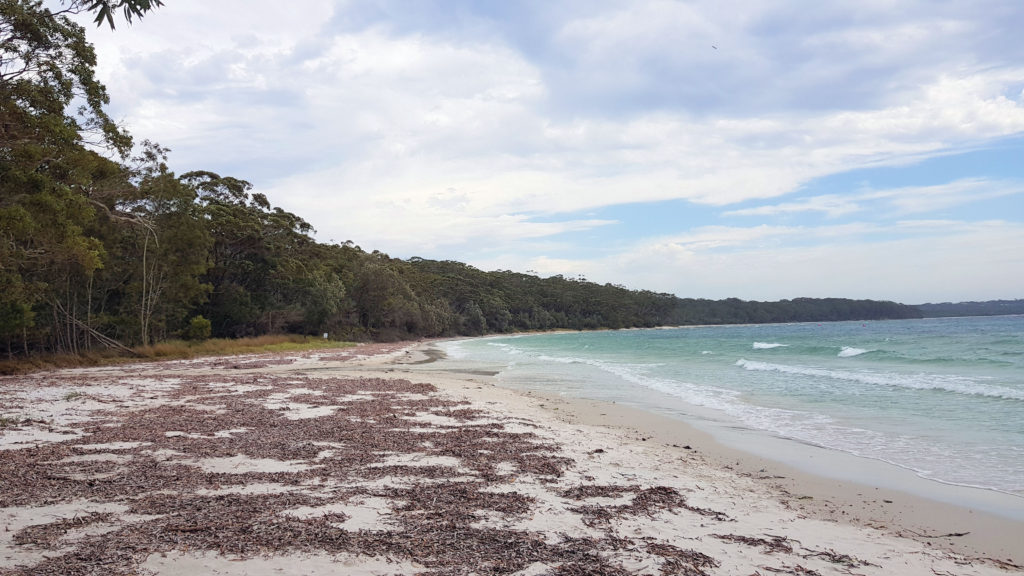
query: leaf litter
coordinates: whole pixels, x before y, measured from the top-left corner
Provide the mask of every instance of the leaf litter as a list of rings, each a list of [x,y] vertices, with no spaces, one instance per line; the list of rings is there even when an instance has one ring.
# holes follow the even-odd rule
[[[0,508],[51,506],[86,501],[126,505],[125,514],[93,513],[31,524],[16,531],[11,540],[14,548],[49,551],[41,562],[3,567],[6,575],[137,574],[149,556],[202,551],[241,559],[297,553],[352,554],[414,562],[426,574],[511,574],[539,564],[550,574],[628,574],[613,553],[629,546],[664,562],[663,574],[703,574],[698,567],[714,565],[712,559],[653,545],[640,546],[609,531],[601,538],[562,537],[554,543],[539,533],[516,528],[516,519],[532,514],[536,498],[507,486],[524,477],[555,486],[574,463],[558,447],[530,430],[532,423],[495,414],[438,394],[435,386],[398,379],[321,377],[293,373],[283,376],[247,373],[240,370],[290,364],[290,360],[257,359],[190,363],[184,376],[164,377],[153,371],[132,381],[109,372],[84,378],[80,374],[52,373],[31,382],[38,387],[87,388],[100,405],[79,422],[81,435],[6,451],[0,474]],[[562,497],[577,501],[604,494],[631,498],[629,504],[607,508],[610,516],[649,515],[688,508],[684,498],[670,487],[580,486],[560,490]],[[346,529],[357,507],[376,502],[377,521]],[[608,519],[599,506],[571,506],[586,524]],[[104,397],[101,386],[136,386],[138,398]],[[337,407],[308,418],[288,418],[288,407]],[[67,538],[70,531],[105,524],[104,533]],[[491,513],[505,519],[503,527],[478,525]],[[683,572],[669,567],[682,561],[697,571]],[[198,373],[201,368],[222,370],[215,374]]]

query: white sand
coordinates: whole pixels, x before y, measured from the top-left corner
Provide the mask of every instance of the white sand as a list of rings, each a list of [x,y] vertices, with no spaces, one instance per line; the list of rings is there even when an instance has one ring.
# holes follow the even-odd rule
[[[297,574],[312,576],[335,576],[342,574],[353,576],[374,576],[412,574],[423,571],[423,567],[413,563],[396,562],[391,559],[349,555],[289,555],[267,558],[258,558],[239,560],[210,554],[194,553],[171,553],[164,556],[151,556],[142,567],[157,576],[199,575],[242,576]]]

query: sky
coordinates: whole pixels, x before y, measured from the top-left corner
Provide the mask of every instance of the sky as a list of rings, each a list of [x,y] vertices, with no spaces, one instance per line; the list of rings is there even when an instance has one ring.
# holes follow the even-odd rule
[[[82,17],[98,55],[98,75],[111,93],[110,111],[138,140],[151,139],[171,149],[170,167],[177,172],[203,169],[248,180],[275,204],[308,220],[321,242],[346,242],[399,257],[458,260],[477,267],[571,277],[698,298],[768,300],[808,297],[874,298],[909,303],[1024,298],[1024,7],[1018,0],[695,1],[523,0],[519,1],[165,0],[165,6],[130,26],[97,28]]]

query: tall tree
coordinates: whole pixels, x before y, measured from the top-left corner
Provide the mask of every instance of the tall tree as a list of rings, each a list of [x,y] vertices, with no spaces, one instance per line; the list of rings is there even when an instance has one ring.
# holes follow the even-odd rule
[[[104,86],[94,77],[96,60],[93,48],[85,39],[84,29],[66,15],[50,13],[39,0],[0,0],[0,228],[4,245],[0,252],[0,279],[10,289],[0,294],[0,309],[5,310],[4,332],[20,329],[26,341],[29,327],[47,317],[52,323],[48,338],[52,348],[74,352],[79,348],[82,333],[88,331],[79,314],[80,301],[93,276],[103,263],[104,248],[99,241],[84,232],[94,220],[99,203],[93,197],[119,172],[119,166],[96,152],[101,149],[124,158],[132,146],[130,137],[119,129],[104,110],[108,97]]]
[[[145,345],[185,328],[189,314],[205,299],[211,287],[200,280],[209,267],[209,255],[212,239],[202,220],[195,190],[184,184],[166,167],[166,150],[147,141],[142,145],[142,151],[122,173],[129,180],[123,191],[112,193],[103,208],[97,233],[110,253],[96,296],[113,305],[111,309],[119,317],[115,323],[121,336]]]

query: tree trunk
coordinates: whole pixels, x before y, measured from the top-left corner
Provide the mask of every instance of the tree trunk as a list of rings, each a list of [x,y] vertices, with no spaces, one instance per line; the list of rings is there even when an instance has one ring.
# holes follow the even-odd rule
[[[140,324],[142,343],[143,346],[148,346],[148,328],[147,305],[147,262],[148,240],[148,229],[145,234],[143,254],[142,257],[142,285],[140,309]]]
[[[92,323],[91,318],[91,308],[92,292],[94,275],[90,273],[87,289],[87,314],[86,325],[91,327]],[[92,350],[92,340],[90,332],[86,332],[85,338],[86,338],[85,344],[87,350]]]

